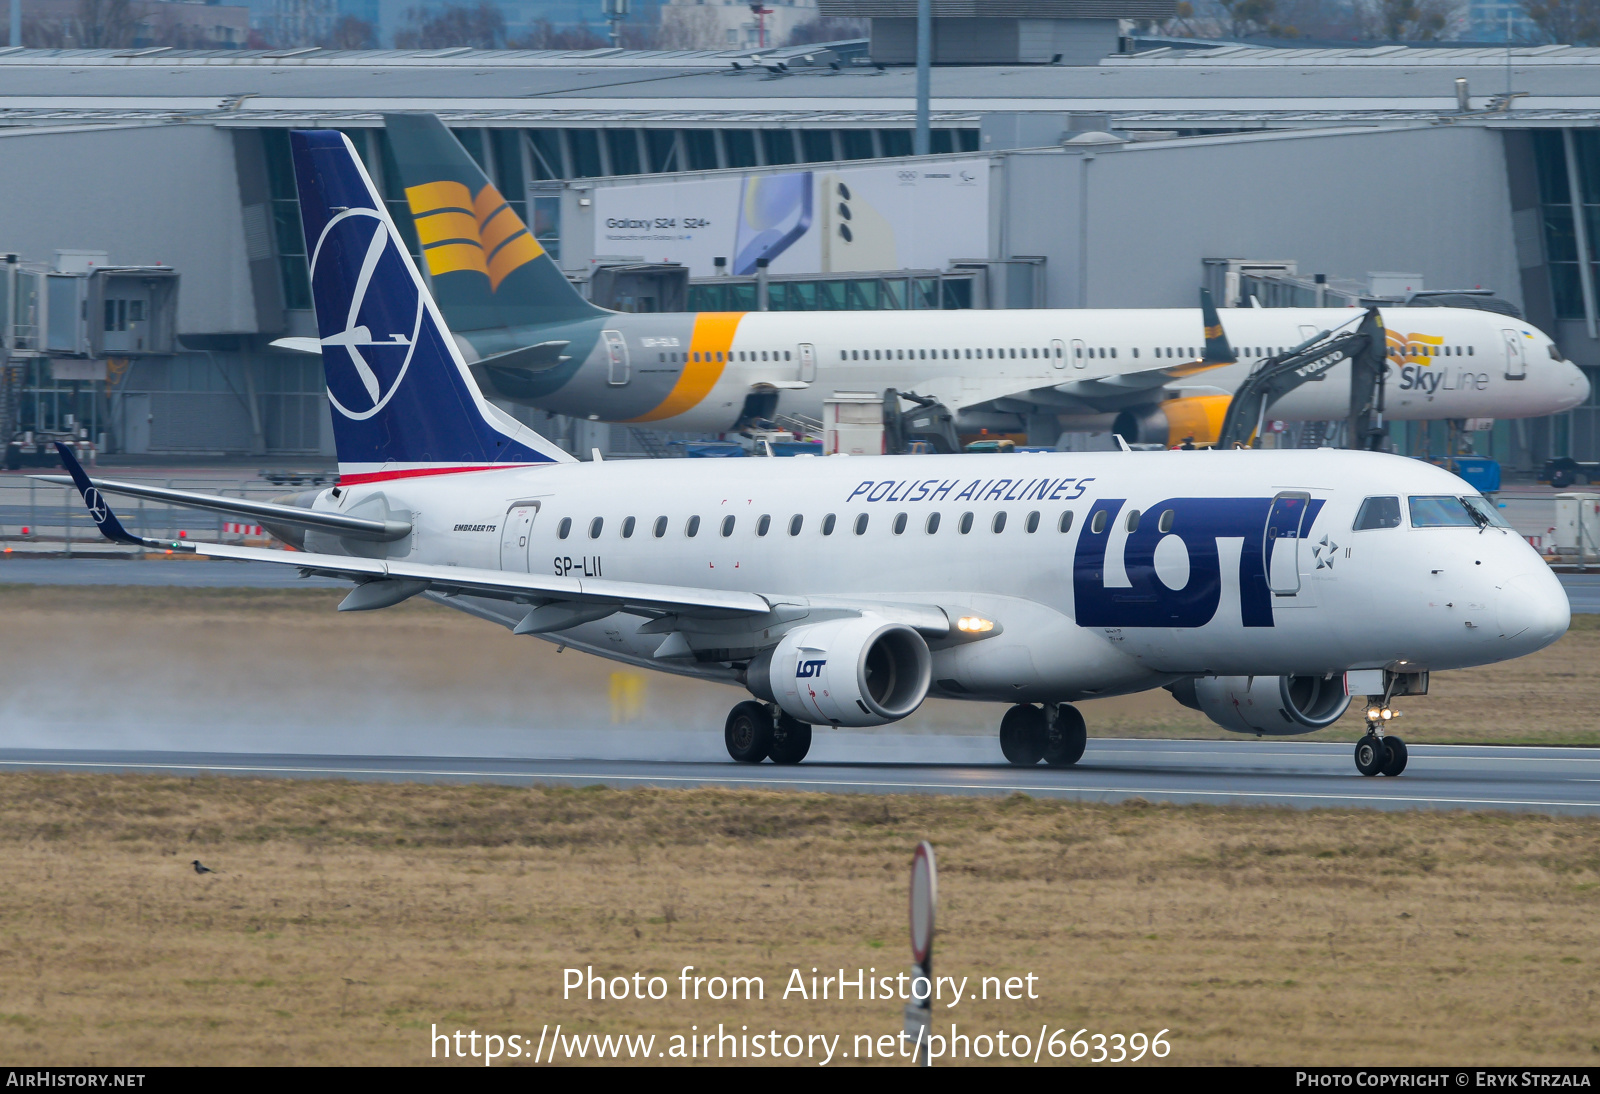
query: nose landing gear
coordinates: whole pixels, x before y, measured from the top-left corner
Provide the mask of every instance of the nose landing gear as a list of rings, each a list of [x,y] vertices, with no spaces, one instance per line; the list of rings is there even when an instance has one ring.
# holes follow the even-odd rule
[[[1357,743],[1355,749],[1355,765],[1362,776],[1398,776],[1405,770],[1408,760],[1408,751],[1404,741],[1397,736],[1383,733],[1384,723],[1401,714],[1387,706],[1387,697],[1369,697],[1366,733]]]
[[[1040,708],[1026,703],[1009,708],[1002,720],[999,734],[1002,751],[1010,764],[1021,766],[1031,766],[1043,760],[1047,765],[1060,767],[1073,765],[1082,757],[1086,744],[1086,726],[1082,715],[1068,703]]]

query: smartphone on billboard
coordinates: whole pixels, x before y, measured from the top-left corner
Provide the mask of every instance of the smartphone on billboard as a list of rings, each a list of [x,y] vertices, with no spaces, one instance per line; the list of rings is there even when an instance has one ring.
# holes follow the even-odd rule
[[[766,258],[769,263],[805,234],[811,225],[813,204],[813,176],[810,171],[746,177],[742,185],[732,272],[738,276],[755,273],[757,259]]]
[[[821,267],[823,272],[872,271],[899,269],[893,229],[885,217],[863,199],[855,186],[839,175],[830,173],[822,176],[821,195],[822,214]]]

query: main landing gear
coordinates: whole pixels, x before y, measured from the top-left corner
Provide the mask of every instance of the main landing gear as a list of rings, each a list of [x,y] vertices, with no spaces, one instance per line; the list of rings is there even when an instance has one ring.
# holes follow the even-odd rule
[[[795,719],[773,706],[755,701],[745,701],[736,705],[729,714],[725,727],[725,743],[731,758],[741,763],[759,763],[764,759],[770,759],[776,764],[799,764],[808,753],[812,739],[812,727]]]
[[[1355,749],[1355,764],[1361,775],[1370,777],[1379,775],[1398,776],[1405,770],[1408,760],[1408,751],[1404,741],[1397,736],[1383,733],[1383,724],[1400,714],[1387,705],[1386,697],[1370,697],[1367,712],[1366,734],[1357,742]]]
[[[1082,757],[1086,744],[1086,726],[1082,715],[1069,704],[1048,705],[1043,708],[1029,704],[1020,704],[1009,709],[1002,720],[999,734],[1002,751],[1011,765],[1032,766],[1042,760],[1050,766],[1062,767],[1074,765]]]

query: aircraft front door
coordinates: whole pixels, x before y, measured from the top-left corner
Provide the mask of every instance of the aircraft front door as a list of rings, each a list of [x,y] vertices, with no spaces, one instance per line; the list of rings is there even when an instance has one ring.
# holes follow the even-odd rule
[[[1052,339],[1050,344],[1052,363],[1055,369],[1062,369],[1066,368],[1065,349],[1063,341],[1059,339]]]
[[[1087,356],[1085,344],[1081,339],[1074,339],[1070,342],[1073,367],[1080,369],[1086,367],[1086,358]]]
[[[523,502],[514,505],[509,509],[502,523],[502,534],[500,556],[500,568],[505,571],[530,572],[529,559],[532,525],[540,507],[538,502]]]
[[[619,331],[607,330],[602,332],[608,359],[608,383],[614,386],[626,385],[630,378],[630,366],[628,348],[623,336]]]
[[[1267,520],[1264,534],[1263,553],[1270,587],[1275,597],[1297,596],[1301,588],[1299,557],[1306,516],[1309,509],[1310,494],[1302,492],[1282,492],[1275,496]]]
[[[1509,380],[1521,380],[1526,378],[1526,360],[1524,348],[1524,340],[1518,331],[1504,328],[1502,335],[1505,358],[1505,378]]]
[[[799,362],[798,375],[798,381],[805,383],[815,382],[816,377],[816,351],[813,344],[803,343],[798,345],[798,358]]]

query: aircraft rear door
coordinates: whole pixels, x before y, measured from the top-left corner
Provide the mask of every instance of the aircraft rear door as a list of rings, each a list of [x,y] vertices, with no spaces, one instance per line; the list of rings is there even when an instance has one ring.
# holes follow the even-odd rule
[[[1059,339],[1052,339],[1050,345],[1053,368],[1060,369],[1066,368],[1065,349],[1063,341]]]
[[[511,506],[502,523],[502,534],[500,556],[500,567],[503,571],[530,572],[529,559],[532,526],[540,507],[539,502],[520,502]]]
[[[816,352],[813,344],[801,343],[798,347],[799,368],[797,377],[800,382],[807,383],[815,382],[816,376]]]
[[[1087,356],[1085,344],[1082,339],[1072,339],[1070,344],[1074,367],[1078,368],[1082,368],[1086,367],[1086,356]]]
[[[606,330],[602,332],[608,359],[608,383],[614,386],[626,385],[630,378],[630,366],[628,348],[624,337],[619,331]]]
[[[1297,596],[1301,588],[1299,555],[1310,498],[1309,493],[1290,491],[1276,494],[1269,511],[1264,532],[1263,555],[1269,586],[1275,597]]]
[[[1505,378],[1509,380],[1521,380],[1526,378],[1526,362],[1523,339],[1517,330],[1503,329],[1502,335],[1505,357]]]

